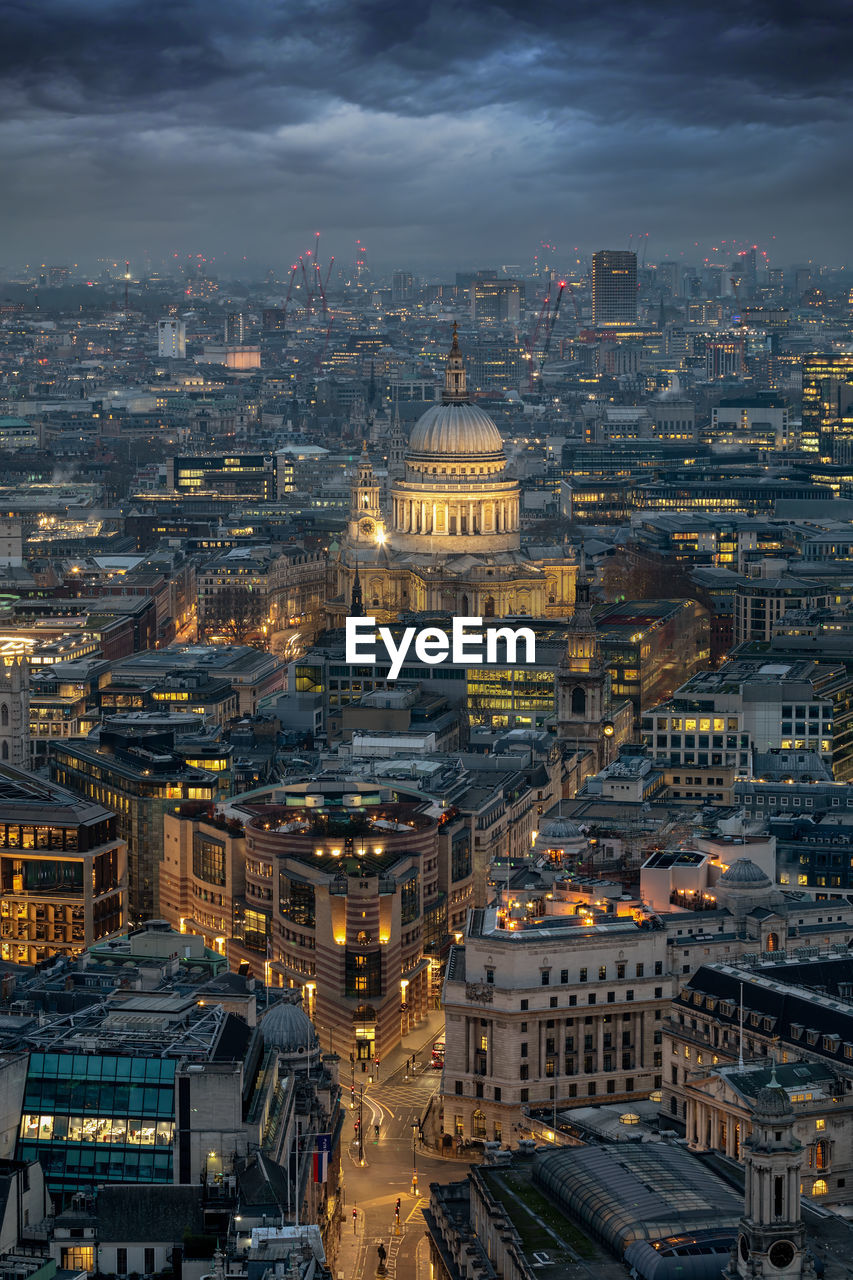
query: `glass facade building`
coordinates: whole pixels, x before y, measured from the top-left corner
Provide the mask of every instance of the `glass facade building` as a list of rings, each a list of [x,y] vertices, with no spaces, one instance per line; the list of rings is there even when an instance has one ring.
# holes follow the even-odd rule
[[[17,1159],[40,1160],[51,1194],[73,1192],[104,1183],[172,1182],[175,1117],[174,1077],[176,1064],[173,1059],[33,1052],[29,1061],[17,1151]]]

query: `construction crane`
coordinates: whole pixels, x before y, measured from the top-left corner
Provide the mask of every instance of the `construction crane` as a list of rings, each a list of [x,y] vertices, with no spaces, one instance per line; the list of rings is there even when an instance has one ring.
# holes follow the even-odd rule
[[[298,269],[298,264],[293,264],[289,283],[285,299],[283,308],[285,320],[285,326],[286,328],[287,316],[287,309],[291,300],[291,296],[294,282]]]
[[[548,287],[532,333],[526,344],[529,362],[530,363],[528,383],[528,390],[532,392],[534,388],[535,374],[535,350],[536,344],[545,314],[550,309],[551,291],[551,281],[549,280]]]
[[[539,366],[538,375],[541,379],[545,364],[548,358],[553,333],[559,314],[563,293],[567,286],[567,282],[563,280],[558,282],[558,290],[553,313],[549,313],[546,323],[546,335]]]
[[[306,313],[310,316],[313,304],[313,294],[309,282],[308,275],[304,259],[311,251],[307,251],[306,255],[300,255],[299,258],[306,294]]]

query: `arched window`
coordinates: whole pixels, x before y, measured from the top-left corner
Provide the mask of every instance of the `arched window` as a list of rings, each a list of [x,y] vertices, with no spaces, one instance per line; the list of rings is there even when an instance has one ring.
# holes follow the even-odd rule
[[[490,596],[485,600],[484,611],[484,616],[489,617],[495,617],[495,601],[494,597]]]
[[[770,932],[767,936],[766,950],[769,952],[775,952],[779,950],[779,938],[778,934],[774,932]]]
[[[826,1195],[828,1191],[828,1186],[825,1179],[817,1179],[813,1185],[812,1190],[812,1195],[816,1197]]]
[[[586,714],[586,693],[584,689],[578,686],[573,689],[571,699],[571,711],[573,715],[578,715],[582,716]]]
[[[9,723],[9,711],[7,703],[3,703],[0,707],[0,726],[4,727],[8,727]]]
[[[463,594],[462,599],[462,612],[463,616],[469,616],[470,611],[469,602],[469,598],[467,594]]]
[[[476,1139],[485,1139],[486,1135],[486,1121],[485,1114],[479,1109],[473,1113],[473,1137]]]
[[[829,1164],[829,1150],[827,1142],[823,1140],[819,1140],[815,1145],[814,1154],[814,1166],[817,1171],[827,1171]]]
[[[2,744],[2,748],[0,751],[0,758],[5,761],[9,759],[9,749],[8,742],[4,740]]]

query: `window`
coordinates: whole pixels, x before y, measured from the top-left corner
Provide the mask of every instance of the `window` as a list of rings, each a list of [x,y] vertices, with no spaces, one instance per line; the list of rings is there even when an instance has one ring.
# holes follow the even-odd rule
[[[543,970],[541,973],[541,985],[546,986],[550,985],[550,970]]]
[[[640,978],[644,976],[644,965],[641,961],[636,964],[636,977]]]
[[[525,1059],[528,1055],[528,1042],[521,1042],[520,1047],[520,1056]]]
[[[127,1247],[118,1247],[116,1250],[116,1271],[117,1275],[123,1276],[127,1274]]]
[[[495,973],[494,969],[488,968],[490,969],[486,969],[486,980],[487,984],[494,984],[494,977]]]
[[[155,1271],[155,1249],[147,1246],[144,1251],[144,1269],[146,1274],[149,1275]]]
[[[495,1102],[500,1102],[502,1097],[502,1092],[501,1087],[497,1086],[494,1089],[494,1098]]]
[[[816,1180],[812,1188],[812,1195],[816,1197],[826,1195],[828,1190],[828,1185],[825,1179],[820,1178]]]
[[[566,969],[561,970],[560,980],[561,984],[568,984],[568,970]]]
[[[580,968],[579,977],[579,981],[583,983],[587,982],[587,968]]]
[[[75,1271],[94,1271],[94,1245],[61,1248],[61,1265],[63,1269]]]
[[[457,1080],[455,1083],[455,1094],[461,1096],[463,1093],[463,1082]]]
[[[401,924],[407,924],[417,919],[420,911],[419,876],[416,872],[401,887],[400,899],[401,909]]]
[[[522,1088],[520,1092],[520,1102],[525,1103],[529,1101],[529,1088]]]
[[[599,967],[598,976],[600,981],[606,980],[606,965],[600,965]]]

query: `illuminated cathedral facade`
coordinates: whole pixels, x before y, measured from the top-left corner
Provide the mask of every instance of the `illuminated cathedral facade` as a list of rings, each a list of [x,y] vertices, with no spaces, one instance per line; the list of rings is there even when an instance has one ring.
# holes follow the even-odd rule
[[[386,622],[405,611],[440,611],[462,616],[499,616],[564,617],[573,611],[577,565],[572,549],[565,545],[522,547],[520,529],[520,485],[507,474],[507,460],[498,428],[488,415],[468,400],[464,364],[454,326],[453,342],[447,364],[442,402],[431,406],[415,425],[405,450],[402,472],[392,483],[387,512],[382,509],[379,486],[365,447],[352,486],[351,510],[346,535],[331,553],[329,623],[339,627],[351,613],[365,613]]]

